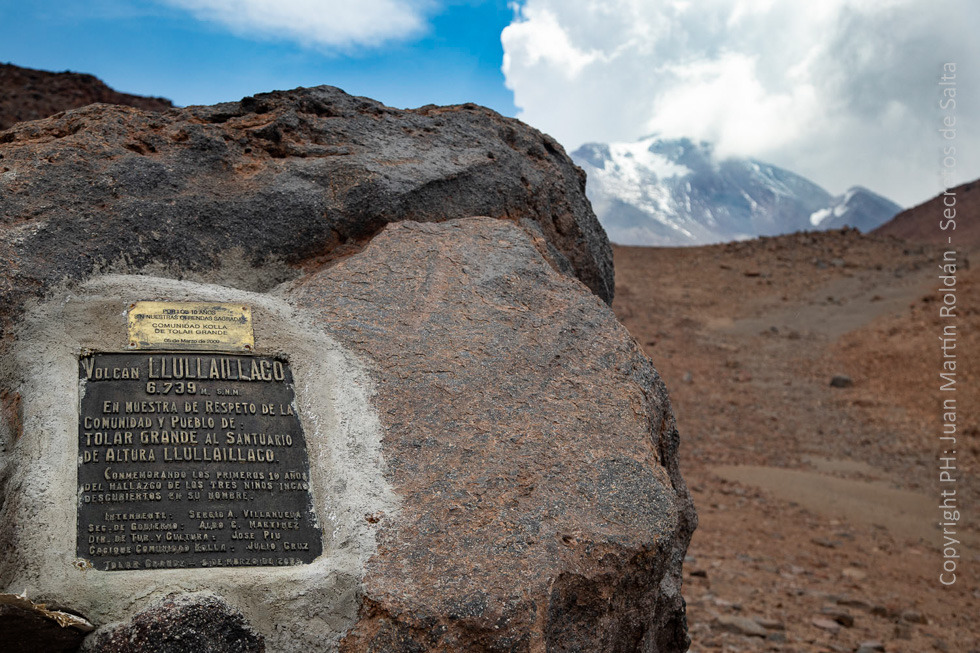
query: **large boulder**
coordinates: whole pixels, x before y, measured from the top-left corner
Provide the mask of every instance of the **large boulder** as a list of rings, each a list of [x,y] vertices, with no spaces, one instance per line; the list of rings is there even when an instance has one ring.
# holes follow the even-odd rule
[[[688,646],[680,568],[697,517],[678,467],[678,434],[663,382],[608,306],[613,290],[608,244],[589,209],[578,172],[550,138],[479,107],[427,108],[405,113],[323,87],[246,99],[241,103],[152,114],[119,107],[91,107],[0,133],[0,207],[4,336],[0,350],[0,591],[26,591],[31,598],[84,616],[99,627],[85,642],[93,650],[150,650],[158,636],[212,650],[308,651],[538,650],[681,651]],[[322,552],[312,562],[285,567],[259,566],[105,571],[76,556],[79,485],[80,355],[127,351],[126,310],[135,300],[233,302],[252,307],[255,354],[288,360],[308,455],[311,511],[322,534]]]
[[[304,266],[316,266],[360,245],[389,223],[402,220],[435,221],[478,215],[536,223],[553,258],[609,303],[613,296],[612,254],[609,244],[584,194],[585,177],[554,140],[518,122],[476,105],[396,110],[369,99],[350,96],[333,87],[319,87],[251,96],[239,102],[153,113],[122,106],[93,105],[39,121],[18,124],[0,135],[0,214],[10,235],[0,246],[0,259],[10,272],[3,280],[4,310],[21,305],[62,280],[83,278],[100,269],[139,269],[151,263],[166,264],[172,274],[204,274],[233,262],[251,267],[280,265],[282,279]],[[5,329],[12,315],[1,315],[0,329]]]
[[[287,299],[314,314],[316,323],[375,362],[378,389],[375,404],[386,426],[383,444],[393,490],[403,499],[398,514],[386,520],[363,582],[365,600],[357,624],[343,642],[345,650],[532,650],[542,645],[558,651],[676,651],[685,649],[684,605],[680,595],[680,566],[695,521],[690,499],[677,467],[678,434],[663,384],[650,363],[609,308],[575,282],[556,274],[536,251],[528,234],[513,225],[483,217],[432,225],[400,223],[380,234],[360,255],[308,277],[285,292]]]

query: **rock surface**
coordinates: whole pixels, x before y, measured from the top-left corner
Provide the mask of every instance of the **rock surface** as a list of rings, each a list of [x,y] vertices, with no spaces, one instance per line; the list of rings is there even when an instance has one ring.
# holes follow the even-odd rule
[[[184,653],[192,651],[206,651],[210,653],[262,653],[266,650],[264,638],[253,630],[240,613],[215,595],[170,595],[157,604],[134,616],[129,623],[103,630],[85,648],[102,653],[133,653],[147,651],[162,653]]]
[[[391,226],[358,255],[314,275],[287,291],[289,300],[316,314],[322,327],[378,364],[378,409],[386,428],[384,447],[393,485],[404,501],[401,513],[381,530],[379,551],[369,564],[360,621],[344,641],[342,650],[531,650],[544,644],[549,650],[674,651],[686,648],[686,628],[678,572],[696,518],[677,466],[678,437],[665,390],[651,364],[603,303],[548,267],[523,230],[505,222],[478,218],[433,225],[406,223]]]
[[[250,96],[239,102],[154,113],[121,106],[93,105],[36,122],[20,123],[0,135],[0,214],[6,236],[0,244],[0,261],[9,271],[0,287],[4,297],[0,326],[5,334],[17,308],[63,281],[83,278],[99,270],[134,270],[153,264],[170,268],[168,275],[214,279],[214,269],[228,266],[282,268],[278,281],[356,249],[385,225],[402,220],[435,221],[477,215],[534,223],[543,236],[541,244],[557,267],[571,272],[608,303],[613,299],[612,252],[584,194],[585,177],[554,140],[514,120],[474,105],[397,110],[328,86]]]
[[[0,597],[0,640],[3,644],[3,650],[12,653],[30,653],[36,651],[45,651],[55,653],[77,650],[87,634],[93,630],[93,626],[86,620],[75,615],[55,610],[49,610],[44,604],[36,604],[25,596],[3,593]]]
[[[138,96],[115,91],[92,75],[73,72],[52,72],[21,67],[10,64],[0,64],[0,130],[6,129],[18,122],[45,118],[59,112],[81,107],[94,103],[105,103],[132,106],[153,111],[160,111],[172,108],[172,102],[162,98]]]
[[[86,642],[98,650],[158,650],[162,641],[234,641],[249,650],[304,651],[541,650],[682,651],[688,644],[680,568],[696,519],[677,461],[678,433],[664,386],[650,362],[613,314],[610,248],[584,197],[582,176],[551,138],[475,106],[398,111],[324,87],[247,98],[240,103],[151,114],[121,107],[93,106],[0,132],[0,242],[3,336],[0,346],[0,548],[0,585],[77,609],[100,627]],[[257,353],[287,357],[296,377],[296,399],[310,451],[312,499],[324,529],[324,554],[312,564],[286,568],[96,571],[75,556],[76,452],[63,438],[77,428],[78,352],[125,350],[125,306],[137,299],[218,301],[222,298],[254,307]]]

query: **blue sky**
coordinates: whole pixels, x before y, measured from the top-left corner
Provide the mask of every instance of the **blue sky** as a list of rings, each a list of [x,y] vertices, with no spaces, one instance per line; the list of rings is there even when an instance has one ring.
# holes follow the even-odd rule
[[[237,34],[221,23],[199,20],[182,8],[148,0],[99,0],[91,2],[67,2],[63,0],[33,0],[29,2],[1,1],[0,6],[0,60],[26,67],[58,71],[67,69],[94,74],[118,91],[166,97],[181,106],[229,101],[269,90],[329,84],[353,94],[368,96],[398,107],[475,102],[512,116],[516,113],[512,94],[504,85],[500,33],[514,15],[505,0],[443,2],[424,13],[428,21],[420,32],[376,44],[355,44],[342,47],[298,42],[288,35]]]
[[[327,84],[398,107],[475,102],[520,119],[556,137],[570,152],[585,142],[631,142],[651,134],[711,141],[719,156],[748,156],[791,169],[837,194],[859,184],[909,207],[943,190],[940,85],[943,63],[956,62],[957,166],[944,181],[955,185],[980,177],[980,83],[980,41],[973,32],[980,23],[980,3],[970,0],[843,0],[389,0],[0,0],[0,61],[44,70],[91,72],[119,91],[167,97],[179,105],[227,102],[262,91]]]

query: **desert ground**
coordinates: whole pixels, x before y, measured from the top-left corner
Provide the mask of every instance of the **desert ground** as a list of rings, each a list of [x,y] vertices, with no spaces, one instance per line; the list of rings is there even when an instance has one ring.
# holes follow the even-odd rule
[[[682,436],[681,464],[701,521],[688,551],[684,577],[692,651],[954,651],[980,651],[980,534],[976,475],[980,448],[976,354],[980,349],[980,289],[966,252],[956,252],[956,319],[939,317],[942,249],[847,230],[800,234],[696,248],[615,247],[617,315],[647,352],[666,381]],[[947,324],[956,324],[956,390],[940,392],[941,334]],[[956,442],[942,440],[942,399],[956,398]],[[945,526],[956,558],[944,559],[943,501],[959,510],[958,520]],[[947,586],[941,582],[944,564],[955,564],[956,582]],[[952,480],[939,481],[944,463]]]

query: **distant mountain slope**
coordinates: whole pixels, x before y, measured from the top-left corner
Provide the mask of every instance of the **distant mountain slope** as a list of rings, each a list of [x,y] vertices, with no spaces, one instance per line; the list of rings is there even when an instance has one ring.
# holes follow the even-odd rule
[[[921,204],[901,212],[890,221],[876,229],[875,233],[894,236],[915,242],[925,242],[969,250],[980,251],[980,180],[974,180],[950,190],[956,200],[952,207],[944,205],[945,196],[941,194]],[[944,231],[939,224],[947,220],[944,211],[948,208],[955,210],[955,214],[951,214],[955,224],[955,231],[952,224]]]
[[[11,64],[0,64],[0,130],[6,129],[18,122],[44,118],[59,112],[98,102],[133,106],[150,110],[161,111],[173,107],[170,101],[162,98],[146,97],[117,92],[92,75],[70,72],[51,72],[19,67]]]
[[[634,143],[587,144],[572,153],[572,157],[588,173],[587,191],[595,211],[613,242],[636,245],[691,245],[721,242],[805,230],[838,228],[847,225],[866,230],[876,227],[896,214],[902,208],[864,188],[856,187],[835,198],[818,185],[792,172],[757,160],[733,158],[719,160],[708,143],[695,143],[687,139],[669,140],[650,137]]]

